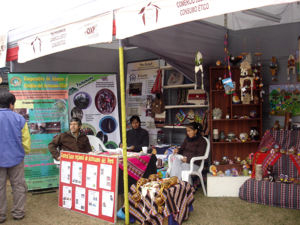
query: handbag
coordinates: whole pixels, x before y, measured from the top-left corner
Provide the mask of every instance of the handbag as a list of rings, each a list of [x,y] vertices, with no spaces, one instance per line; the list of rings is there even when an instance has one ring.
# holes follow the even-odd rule
[[[207,103],[207,95],[205,91],[206,90],[200,89],[189,89],[188,91],[187,102],[190,103],[197,105],[206,105]]]

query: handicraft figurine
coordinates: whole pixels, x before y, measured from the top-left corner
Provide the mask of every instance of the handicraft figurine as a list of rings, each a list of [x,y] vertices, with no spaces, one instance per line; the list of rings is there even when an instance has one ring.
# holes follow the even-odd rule
[[[274,182],[275,180],[273,170],[273,166],[272,165],[268,165],[267,170],[267,177],[270,182]]]
[[[296,73],[295,59],[293,55],[291,55],[293,54],[289,55],[288,61],[287,72],[287,80],[290,80],[290,71],[292,71],[292,74],[295,75]]]
[[[271,62],[269,67],[270,67],[272,77],[272,81],[277,81],[276,77],[278,69],[278,67],[277,58],[273,56],[272,57]]]

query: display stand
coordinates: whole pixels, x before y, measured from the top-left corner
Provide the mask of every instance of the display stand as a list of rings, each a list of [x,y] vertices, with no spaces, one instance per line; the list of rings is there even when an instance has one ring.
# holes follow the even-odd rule
[[[61,154],[60,165],[59,206],[65,208],[95,217],[114,224],[116,221],[117,208],[118,178],[118,156],[94,155],[62,151]]]

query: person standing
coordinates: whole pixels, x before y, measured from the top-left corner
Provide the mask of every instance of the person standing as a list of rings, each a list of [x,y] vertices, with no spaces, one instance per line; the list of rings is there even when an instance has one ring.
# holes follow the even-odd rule
[[[52,141],[48,144],[48,148],[54,159],[59,160],[60,160],[60,154],[59,150],[70,151],[74,152],[87,153],[92,151],[92,149],[90,145],[88,137],[80,130],[82,123],[80,119],[78,118],[71,118],[70,123],[70,131],[66,132],[60,134],[55,136]]]
[[[0,91],[0,163],[0,223],[4,223],[6,220],[7,203],[6,196],[7,177],[9,178],[12,189],[13,197],[13,207],[11,212],[14,219],[17,220],[23,219],[25,215],[25,207],[27,186],[26,186],[24,174],[24,162],[25,152],[27,155],[30,151],[30,147],[31,143],[29,130],[26,121],[22,115],[13,112],[16,99],[14,95],[7,91]]]

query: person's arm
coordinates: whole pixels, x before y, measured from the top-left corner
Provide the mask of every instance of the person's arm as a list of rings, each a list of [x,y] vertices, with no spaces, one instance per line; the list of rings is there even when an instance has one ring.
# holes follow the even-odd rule
[[[53,139],[48,145],[48,148],[54,159],[59,160],[60,153],[59,152],[57,149],[58,146],[59,148],[60,144],[60,135],[56,135]]]
[[[85,136],[85,140],[84,147],[85,145],[85,150],[87,153],[92,151],[92,150],[89,140],[87,136]]]
[[[27,123],[26,122],[22,130],[22,143],[25,153],[25,154],[29,154],[31,149],[31,143],[30,134]]]

